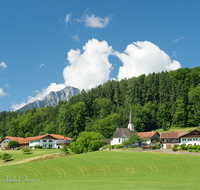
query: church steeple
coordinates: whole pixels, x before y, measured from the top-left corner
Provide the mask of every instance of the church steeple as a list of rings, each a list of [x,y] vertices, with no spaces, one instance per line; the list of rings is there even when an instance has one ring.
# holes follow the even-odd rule
[[[134,123],[132,121],[131,108],[130,109],[130,113],[129,120],[129,124],[130,124]]]
[[[131,108],[130,106],[130,113],[129,120],[128,129],[131,129],[129,130],[134,131],[134,126],[132,121]]]

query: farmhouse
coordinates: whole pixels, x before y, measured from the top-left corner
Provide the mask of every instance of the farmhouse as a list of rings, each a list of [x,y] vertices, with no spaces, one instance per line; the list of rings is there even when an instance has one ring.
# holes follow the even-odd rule
[[[69,145],[72,139],[73,138],[66,137],[62,135],[54,134],[47,134],[38,136],[24,138],[22,137],[17,137],[7,136],[0,140],[0,150],[2,149],[9,150],[8,145],[9,142],[11,141],[15,141],[19,142],[20,146],[19,148],[21,149],[22,148],[25,146],[29,146],[31,149],[35,148],[36,145],[41,146],[44,148],[58,148],[57,144],[55,144],[59,141],[63,141],[65,145],[66,144]]]
[[[69,139],[65,140],[57,140],[55,146],[56,150],[58,148],[62,148],[63,145],[69,146],[72,140],[67,140]]]
[[[9,150],[8,145],[9,142],[11,141],[15,141],[19,142],[20,148],[20,149],[23,148],[23,147],[28,145],[29,143],[25,138],[19,137],[5,136],[7,137],[5,137],[1,140],[0,141],[0,150],[2,149]]]
[[[180,143],[180,136],[181,136],[188,133],[189,132],[183,131],[177,131],[177,132],[161,133],[161,140],[163,145],[163,149],[171,149],[174,145],[175,144],[179,145]]]
[[[198,130],[192,130],[194,131],[185,134],[181,136],[180,137],[180,142],[181,144],[185,144],[186,146],[189,145],[200,145],[200,131]]]
[[[122,142],[129,139],[130,135],[134,130],[134,124],[133,126],[131,111],[130,112],[128,128],[117,128],[115,132],[112,140],[110,144],[113,145],[123,144],[122,143]],[[145,138],[146,140],[146,144],[152,144],[150,143],[154,140],[160,141],[159,136],[160,138],[160,134],[156,131],[152,131],[150,132],[138,132],[137,135],[141,138]]]
[[[35,146],[42,146],[44,148],[58,148],[57,144],[57,140],[58,141],[62,140],[63,142],[67,140],[72,140],[72,138],[66,137],[62,135],[54,134],[44,134],[46,135],[42,135],[33,137],[29,137],[25,138],[29,141],[29,146],[32,150]]]

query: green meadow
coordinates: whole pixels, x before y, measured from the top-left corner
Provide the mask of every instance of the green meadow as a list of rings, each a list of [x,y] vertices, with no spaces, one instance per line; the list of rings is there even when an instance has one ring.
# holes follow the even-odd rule
[[[3,166],[0,167],[0,190],[14,190],[12,189],[29,190],[33,190],[37,189],[41,190],[82,189],[102,189],[100,190],[109,189],[151,189],[155,190],[168,189],[174,190],[175,189],[200,189],[200,184],[199,180],[200,176],[200,156],[196,155],[180,155],[163,153],[147,152],[115,151],[99,151],[54,159],[50,160],[13,165]],[[7,175],[12,180],[20,180],[20,182],[4,182]],[[24,182],[23,176],[27,176],[27,180],[39,180],[39,182]]]
[[[10,151],[1,151],[0,154],[7,153],[11,154],[12,156],[12,160],[8,162],[4,162],[0,160],[0,166],[2,166],[8,164],[12,164],[16,162],[22,161],[26,159],[28,159],[34,157],[43,156],[49,154],[61,153],[61,150],[59,149],[33,149],[31,153],[27,154],[22,152],[21,150],[17,151],[16,150],[14,151],[8,150]]]

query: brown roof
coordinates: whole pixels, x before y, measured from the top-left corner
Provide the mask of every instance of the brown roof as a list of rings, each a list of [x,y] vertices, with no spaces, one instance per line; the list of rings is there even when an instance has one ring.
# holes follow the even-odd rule
[[[165,133],[161,133],[161,139],[168,138],[178,138],[183,135],[189,133],[186,131],[177,131],[175,132]]]
[[[158,132],[156,131],[152,131],[150,132],[138,132],[137,135],[141,138],[149,138],[153,137],[154,134],[158,134],[160,136]]]
[[[196,130],[194,130],[190,132],[185,133],[187,134],[183,134],[179,137],[195,137],[195,136],[199,137],[200,133],[200,131],[195,129]]]
[[[124,137],[122,138],[127,137],[128,138],[132,132],[130,129],[126,128],[117,128],[113,137],[113,138]]]
[[[20,143],[18,144],[27,144],[30,142],[28,141],[22,137],[17,137],[7,136],[3,138],[0,142],[0,144],[3,140],[8,139],[11,141],[16,141]]]

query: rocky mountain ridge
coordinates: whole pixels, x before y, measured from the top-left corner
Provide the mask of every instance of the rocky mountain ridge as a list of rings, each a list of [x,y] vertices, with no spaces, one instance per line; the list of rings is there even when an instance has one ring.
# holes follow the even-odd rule
[[[53,107],[57,105],[59,101],[67,101],[73,96],[81,92],[80,91],[78,88],[77,88],[70,86],[66,86],[65,88],[59,91],[53,92],[55,91],[50,92],[48,95],[43,98],[43,100],[37,100],[33,102],[26,105],[18,110],[16,110],[22,113],[26,111],[28,109],[39,108],[49,106],[53,106]]]

